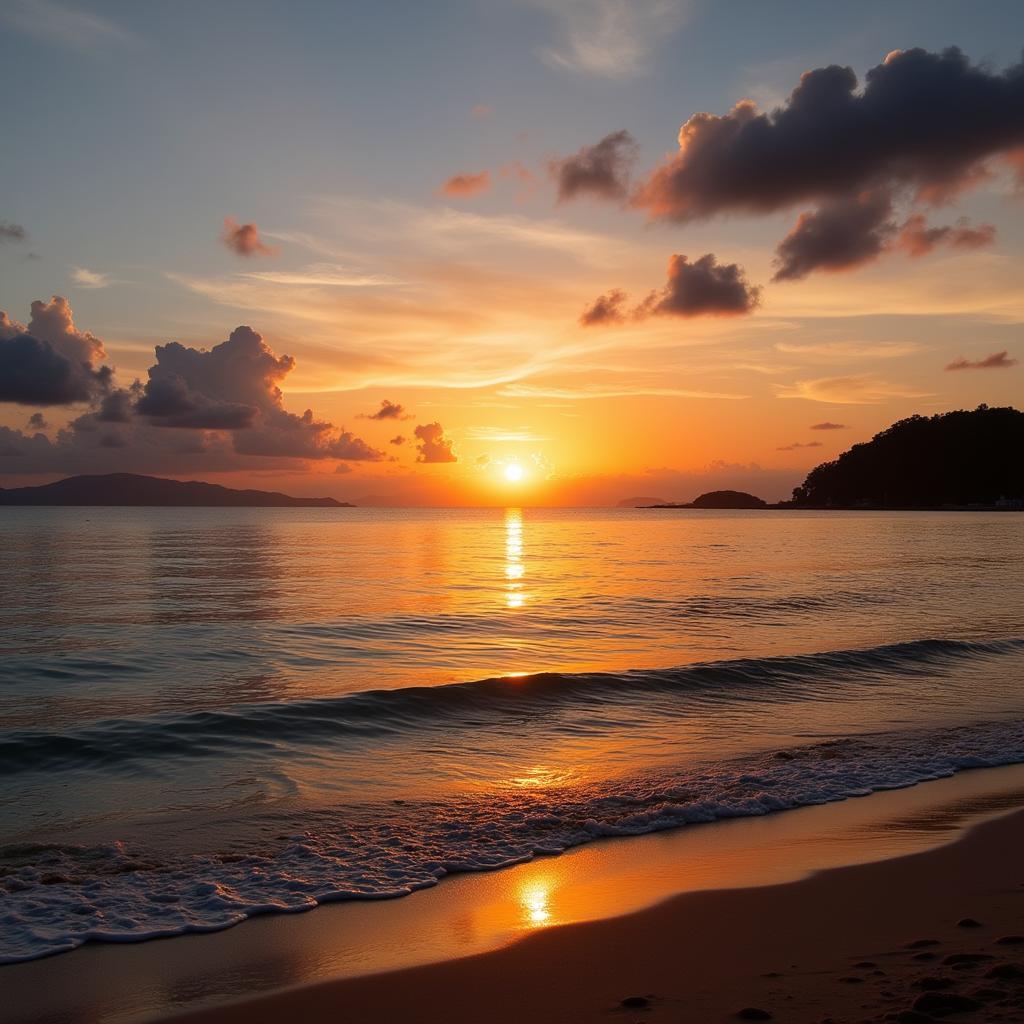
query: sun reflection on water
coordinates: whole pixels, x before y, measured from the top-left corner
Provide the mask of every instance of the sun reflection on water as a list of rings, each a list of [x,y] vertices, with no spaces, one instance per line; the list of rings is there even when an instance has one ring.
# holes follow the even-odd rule
[[[507,609],[521,609],[526,601],[522,582],[525,575],[525,566],[523,562],[523,524],[522,509],[510,508],[505,510],[505,576],[507,581],[505,589],[505,602]]]
[[[537,927],[553,923],[552,918],[551,900],[553,887],[551,879],[544,876],[527,879],[520,888],[518,895],[524,919],[528,927]]]

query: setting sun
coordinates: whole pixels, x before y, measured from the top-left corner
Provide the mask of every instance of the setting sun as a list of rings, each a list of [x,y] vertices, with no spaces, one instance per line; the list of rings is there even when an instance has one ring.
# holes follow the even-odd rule
[[[504,472],[505,479],[509,482],[514,483],[521,482],[525,476],[525,470],[523,466],[517,463],[510,463],[505,467]]]

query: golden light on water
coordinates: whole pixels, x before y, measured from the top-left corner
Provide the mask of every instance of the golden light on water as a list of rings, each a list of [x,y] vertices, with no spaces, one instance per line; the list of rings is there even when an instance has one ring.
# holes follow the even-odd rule
[[[522,581],[525,576],[525,565],[523,561],[523,519],[521,510],[509,508],[505,513],[505,604],[508,609],[518,609],[523,607],[525,600]]]
[[[548,924],[552,916],[551,904],[552,886],[550,878],[543,876],[527,879],[519,890],[519,900],[526,923],[532,927]]]

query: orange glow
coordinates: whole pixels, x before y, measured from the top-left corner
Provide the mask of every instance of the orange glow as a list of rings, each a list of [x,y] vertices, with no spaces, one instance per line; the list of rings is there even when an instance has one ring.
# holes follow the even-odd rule
[[[518,483],[524,480],[526,474],[523,466],[515,461],[505,466],[504,471],[504,476],[507,481],[511,483]]]

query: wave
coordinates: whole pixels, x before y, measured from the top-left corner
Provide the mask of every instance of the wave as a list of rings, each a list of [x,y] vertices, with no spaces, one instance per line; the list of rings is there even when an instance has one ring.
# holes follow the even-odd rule
[[[257,914],[304,911],[330,901],[394,898],[434,885],[448,873],[494,869],[557,853],[602,837],[631,836],[721,819],[761,815],[860,796],[952,775],[957,771],[1024,761],[1024,724],[1000,722],[946,729],[849,737],[692,767],[673,773],[533,792],[495,792],[451,800],[351,807],[274,820],[275,829],[292,829],[272,844],[259,831],[243,844],[246,853],[163,856],[117,843],[92,847],[63,844],[25,844],[0,848],[0,886],[4,907],[0,963],[13,963],[73,949],[87,942],[126,942],[227,928]]]
[[[983,641],[927,639],[863,649],[830,651],[813,654],[699,663],[666,669],[579,673],[549,672],[444,685],[364,691],[337,697],[242,705],[229,709],[175,715],[163,714],[100,721],[64,731],[33,729],[10,730],[0,735],[0,772],[7,774],[77,767],[94,770],[115,769],[132,763],[271,750],[283,743],[310,745],[336,740],[366,738],[465,725],[477,728],[523,714],[554,713],[595,706],[629,707],[657,695],[683,708],[715,701],[785,701],[819,694],[833,696],[845,688],[884,682],[895,674],[905,676],[933,671],[956,662],[997,657],[1024,650],[1024,638]]]

